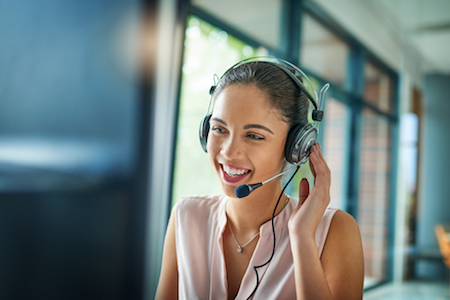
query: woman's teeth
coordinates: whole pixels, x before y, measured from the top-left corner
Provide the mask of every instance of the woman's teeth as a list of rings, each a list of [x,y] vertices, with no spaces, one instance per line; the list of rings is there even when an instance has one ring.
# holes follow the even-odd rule
[[[239,169],[231,168],[227,166],[223,165],[223,169],[229,176],[233,176],[234,177],[240,176],[246,173],[250,172],[250,170],[243,169]]]

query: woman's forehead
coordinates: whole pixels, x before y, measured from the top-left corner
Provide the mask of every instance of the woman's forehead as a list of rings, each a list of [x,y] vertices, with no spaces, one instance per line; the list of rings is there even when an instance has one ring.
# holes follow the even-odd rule
[[[219,94],[214,101],[214,107],[217,107],[218,103],[222,102],[221,105],[250,106],[259,106],[268,111],[276,109],[269,100],[269,95],[264,91],[253,84],[246,85],[242,85],[232,84],[222,90]]]
[[[215,100],[213,115],[217,117],[224,118],[228,116],[233,116],[241,118],[247,121],[258,122],[264,123],[278,121],[286,122],[278,110],[269,102],[267,93],[254,85],[231,85],[222,90]]]

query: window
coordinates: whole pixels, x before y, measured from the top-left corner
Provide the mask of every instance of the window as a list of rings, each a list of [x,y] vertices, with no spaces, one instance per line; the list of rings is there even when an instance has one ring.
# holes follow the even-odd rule
[[[381,110],[385,112],[392,112],[393,85],[393,81],[386,73],[382,72],[379,68],[375,67],[372,63],[369,62],[365,64],[364,72],[365,74],[365,83],[364,96],[365,100],[374,105]]]
[[[316,74],[341,86],[344,84],[347,66],[347,60],[349,48],[346,44],[308,14],[303,14],[302,36],[301,59],[301,65],[306,68],[316,73]]]
[[[324,123],[320,133],[323,135],[323,154],[327,162],[331,172],[331,177],[330,198],[331,196],[330,206],[343,209],[345,210],[346,206],[347,167],[348,139],[349,120],[348,107],[335,99],[330,98],[326,101],[326,105],[324,111]]]
[[[388,203],[390,175],[390,157],[391,143],[389,122],[385,119],[368,109],[364,109],[362,115],[362,123],[360,153],[359,184],[358,211],[358,221],[361,232],[365,258],[366,286],[386,279],[387,275],[386,265],[387,253],[387,228],[389,216],[388,207]]]
[[[207,12],[218,19],[221,22],[238,30],[248,36],[272,48],[278,48],[280,41],[280,30],[282,10],[282,1],[266,0],[245,0],[247,1],[235,0],[222,1],[216,0],[193,0],[193,5]]]

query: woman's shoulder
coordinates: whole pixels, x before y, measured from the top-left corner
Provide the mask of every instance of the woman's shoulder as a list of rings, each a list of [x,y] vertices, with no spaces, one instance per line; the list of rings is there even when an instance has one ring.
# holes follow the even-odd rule
[[[353,216],[346,212],[338,208],[328,207],[325,211],[322,217],[321,225],[329,229],[326,231],[336,231],[337,229],[341,232],[349,230],[353,230],[358,227],[356,221]]]
[[[361,241],[361,238],[358,224],[355,219],[352,215],[340,209],[335,209],[337,210],[333,213],[333,217],[329,220],[328,231],[327,244],[337,244],[351,240],[357,243]]]
[[[199,233],[202,232],[210,232],[218,226],[220,227],[226,224],[225,201],[221,201],[225,196],[215,196],[198,195],[192,196],[183,197],[174,207],[172,213],[174,215],[176,227],[179,233],[185,233],[186,231]]]
[[[355,233],[359,234],[359,228],[357,223],[354,217],[350,214],[344,211],[340,210],[337,209],[335,213],[334,214],[333,221],[331,222],[330,229],[334,234],[338,233],[344,236],[350,233]]]
[[[322,218],[320,222],[319,227],[323,227],[323,230],[327,230],[327,231],[336,215],[339,215],[341,211],[340,209],[332,207],[327,207],[322,216]]]
[[[348,213],[340,209],[328,207],[325,211],[321,221],[316,232],[316,241],[320,247],[320,253],[324,250],[324,246],[327,245],[329,249],[330,244],[338,244],[347,241],[349,237],[358,239],[359,233],[359,229],[357,224],[354,218]]]

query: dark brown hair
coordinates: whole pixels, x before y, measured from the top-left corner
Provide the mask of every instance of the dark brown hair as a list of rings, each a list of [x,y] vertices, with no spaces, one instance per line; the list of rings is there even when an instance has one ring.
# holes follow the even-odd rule
[[[306,124],[309,104],[309,101],[304,93],[300,89],[296,83],[281,69],[274,63],[268,62],[250,62],[238,66],[226,72],[219,81],[214,91],[214,98],[227,87],[232,84],[239,85],[254,85],[266,93],[270,104],[279,111],[280,115],[284,117],[285,121],[289,124],[289,128],[299,124]]]

